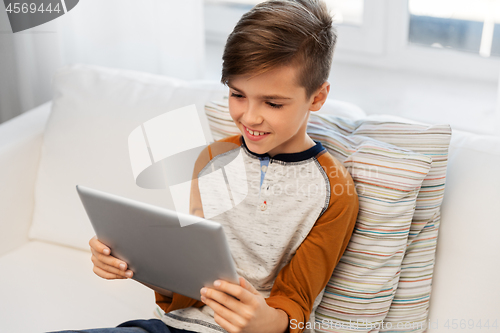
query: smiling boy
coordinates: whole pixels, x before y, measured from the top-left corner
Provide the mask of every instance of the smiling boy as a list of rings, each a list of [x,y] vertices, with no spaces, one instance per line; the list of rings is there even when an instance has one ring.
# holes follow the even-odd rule
[[[242,17],[228,38],[223,55],[222,82],[229,87],[229,113],[242,134],[221,139],[203,151],[195,165],[191,191],[190,214],[207,217],[222,224],[240,277],[240,285],[222,281],[201,290],[202,302],[176,293],[162,294],[155,292],[161,322],[129,321],[119,327],[141,327],[151,332],[238,332],[257,333],[300,332],[314,322],[314,313],[323,295],[324,289],[347,246],[354,228],[358,211],[358,199],[352,179],[341,163],[329,154],[320,142],[312,140],[307,134],[306,129],[310,112],[320,110],[330,91],[328,80],[336,39],[331,17],[324,3],[318,0],[278,0],[260,3]],[[95,274],[107,279],[132,277],[125,263],[109,255],[109,250],[94,238],[91,242]],[[245,193],[244,199],[230,209],[221,210],[222,195],[210,172],[223,166],[227,177],[237,181],[231,184],[233,199]],[[241,158],[246,168],[239,168],[228,162],[237,158]]]
[[[322,1],[269,1],[256,6],[242,17],[227,40],[223,57],[222,82],[229,87],[229,113],[242,134],[223,139],[213,144],[210,151],[202,153],[195,168],[190,213],[201,216],[216,209],[222,199],[214,194],[213,184],[205,178],[211,164],[218,165],[228,155],[241,154],[245,163],[245,175],[224,163],[226,173],[237,179],[248,178],[249,192],[244,201],[232,209],[213,218],[224,226],[241,281],[240,286],[222,280],[220,287],[201,289],[203,303],[175,294],[170,299],[156,293],[157,304],[163,309],[162,320],[169,326],[203,332],[221,332],[219,327],[209,325],[215,323],[229,332],[299,332],[313,316],[325,287],[346,247],[354,227],[358,211],[358,199],[351,177],[339,161],[333,158],[322,146],[307,135],[306,129],[310,111],[320,111],[331,89],[328,79],[336,39],[331,17]],[[294,328],[289,325],[292,320],[299,324]],[[316,187],[316,191],[302,191]]]

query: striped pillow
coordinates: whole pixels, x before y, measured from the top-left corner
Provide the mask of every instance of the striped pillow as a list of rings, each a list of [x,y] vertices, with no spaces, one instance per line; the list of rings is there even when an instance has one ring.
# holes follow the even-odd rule
[[[425,332],[425,324],[417,329],[413,328],[397,328],[397,322],[425,323],[428,316],[435,256],[440,220],[440,212],[445,186],[448,151],[451,138],[451,129],[449,125],[431,125],[404,122],[404,119],[385,116],[385,121],[376,120],[382,116],[370,116],[362,122],[354,124],[352,134],[366,136],[426,155],[432,158],[431,168],[424,181],[417,197],[416,206],[409,234],[407,247],[402,264],[398,288],[388,314],[384,321],[386,323],[393,322],[391,332]],[[388,331],[384,328],[381,332]]]
[[[361,322],[375,323],[380,322],[386,318],[397,289],[401,265],[406,248],[408,236],[419,190],[431,166],[432,161],[430,157],[364,136],[353,133],[357,125],[363,124],[363,120],[355,121],[330,115],[317,115],[312,113],[307,130],[310,137],[321,142],[324,147],[348,169],[355,183],[359,198],[359,210],[358,219],[351,239],[326,288],[321,302],[315,313],[316,332],[370,332],[370,325],[364,326]],[[358,322],[357,327],[348,328],[351,322]]]
[[[241,134],[239,130],[232,119],[229,113],[228,102],[228,97],[225,96],[223,100],[219,101],[212,101],[205,104],[205,112],[207,116],[209,124],[212,134],[214,140],[219,140],[225,137],[234,135]]]

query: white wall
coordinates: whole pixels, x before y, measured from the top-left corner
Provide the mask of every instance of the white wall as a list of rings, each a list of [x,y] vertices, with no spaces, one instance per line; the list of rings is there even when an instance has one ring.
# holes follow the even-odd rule
[[[54,71],[67,64],[82,63],[142,71],[158,74],[167,75],[189,80],[203,78],[205,67],[203,4],[202,0],[167,1],[161,0],[144,0],[139,3],[131,0],[86,0],[80,2],[76,7],[64,15],[50,22],[31,29],[13,34],[10,29],[6,12],[0,9],[0,123],[51,99],[52,95],[51,83]]]

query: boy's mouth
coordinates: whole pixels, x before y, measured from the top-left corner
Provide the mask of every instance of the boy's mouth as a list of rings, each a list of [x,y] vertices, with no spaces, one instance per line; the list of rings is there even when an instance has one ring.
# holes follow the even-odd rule
[[[265,137],[268,137],[266,136],[271,133],[268,132],[254,131],[250,129],[243,125],[246,135],[249,139],[254,140],[259,140]]]
[[[264,132],[260,131],[252,130],[243,125],[243,126],[247,132],[248,133],[249,133],[254,136],[258,136],[262,135],[271,134],[268,132]]]

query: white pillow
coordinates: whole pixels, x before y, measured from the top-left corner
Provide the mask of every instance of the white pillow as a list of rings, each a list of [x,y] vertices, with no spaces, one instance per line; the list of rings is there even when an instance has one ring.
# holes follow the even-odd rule
[[[128,136],[138,126],[154,117],[187,105],[196,104],[202,125],[209,141],[213,141],[203,109],[206,100],[221,99],[228,91],[222,84],[211,81],[199,81],[187,82],[172,78],[137,72],[82,65],[76,65],[62,69],[56,74],[54,85],[55,95],[51,114],[46,127],[35,191],[35,210],[29,237],[79,248],[89,250],[88,241],[95,234],[76,191],[75,185],[82,185],[163,207],[175,209],[168,189],[144,189],[137,186],[132,172],[128,147]]]
[[[315,112],[311,112],[311,114],[328,114],[350,119],[355,120],[363,119],[367,116],[365,112],[358,106],[349,102],[333,99],[328,98],[325,102],[320,110]]]

